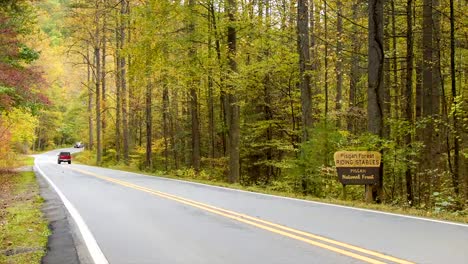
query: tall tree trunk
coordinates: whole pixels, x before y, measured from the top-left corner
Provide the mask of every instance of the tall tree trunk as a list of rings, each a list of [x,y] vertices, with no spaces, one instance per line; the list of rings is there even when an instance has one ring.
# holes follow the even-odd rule
[[[264,119],[268,121],[273,120],[273,112],[271,107],[272,101],[271,90],[272,90],[271,86],[270,75],[269,73],[265,76],[264,81]],[[266,159],[268,163],[266,175],[267,179],[266,183],[268,184],[273,172],[273,167],[274,166],[270,165],[273,158],[273,154],[272,147],[268,146],[266,150],[265,149]],[[269,146],[273,140],[273,128],[270,123],[266,131],[266,141]]]
[[[182,110],[182,117],[183,127],[186,131],[190,130],[191,126],[190,127],[191,122],[190,107],[190,93],[185,91],[183,92],[183,96],[182,103],[183,101]],[[190,136],[191,135],[187,134],[182,137],[183,141],[183,147],[182,152],[184,156],[184,163],[186,167],[190,167],[192,165],[191,152],[191,142],[189,135]]]
[[[457,107],[457,101],[455,100],[457,96],[456,82],[455,59],[455,28],[454,23],[455,19],[454,14],[454,5],[453,0],[450,0],[450,65],[451,87],[451,91],[453,100],[452,105],[455,110]],[[460,167],[459,160],[460,162],[460,145],[459,132],[458,119],[457,115],[453,115],[454,139],[454,168],[452,174],[452,180],[455,192],[458,196],[459,193]],[[467,178],[466,195],[468,199],[468,178]],[[468,177],[467,174],[465,177]]]
[[[391,54],[391,46],[390,41],[391,43],[390,33],[388,32],[390,28],[389,28],[391,16],[386,15],[383,22],[384,32],[383,40],[384,56],[384,66],[383,71],[384,75],[384,79],[383,81],[385,85],[384,87],[383,100],[383,112],[382,116],[386,118],[382,118],[382,138],[389,138],[390,134],[390,128],[388,122],[384,119],[391,116],[388,115],[391,109],[390,99],[390,95],[389,93],[394,84],[392,84],[391,68],[392,64],[387,62],[387,58],[385,58],[385,54]]]
[[[213,91],[214,85],[213,74],[213,70],[211,66],[208,68],[207,81],[207,95],[208,115],[209,143],[210,149],[209,153],[211,159],[215,158],[216,145],[215,140],[215,129],[214,100]],[[210,10],[208,10],[208,38],[207,42],[208,48],[208,59],[211,63],[212,57],[212,47],[213,21],[211,21],[215,19],[212,15],[211,9],[213,4],[210,0],[209,5]]]
[[[263,83],[264,89],[264,103],[263,101],[264,109],[264,120],[270,121],[273,120],[272,101],[272,97],[271,92],[273,88],[271,84],[271,73],[267,72],[264,77]],[[267,165],[266,178],[267,176],[266,183],[269,184],[270,180],[273,175],[274,169],[272,165],[270,165],[273,158],[273,151],[270,145],[266,150],[266,159],[269,164]],[[265,26],[268,33],[271,29],[271,7],[270,0],[265,0]],[[269,146],[273,139],[273,128],[271,122],[266,131],[266,141]],[[270,46],[267,46],[265,52],[264,50],[265,60],[267,60],[270,56],[271,52],[270,50]],[[313,41],[315,39],[310,39]]]
[[[197,93],[195,87],[190,88],[191,102],[191,116],[192,138],[192,165],[196,173],[197,172],[198,173],[200,169],[200,160],[201,156],[200,151],[200,129],[198,113],[198,98]]]
[[[198,83],[197,78],[195,72],[191,71],[192,75],[190,81],[190,104],[191,120],[191,124],[192,160],[192,166],[197,174],[200,170],[200,161],[201,157],[200,150],[200,127],[199,120],[198,101],[198,97],[196,87]],[[189,23],[189,32],[190,38],[192,42],[190,44],[189,55],[192,65],[195,65],[196,60],[195,33],[195,0],[189,0],[189,5],[191,16]]]
[[[439,125],[443,121],[441,113],[441,96],[444,82],[441,70],[441,48],[442,50],[441,41],[441,23],[440,0],[432,0],[433,18],[433,56],[432,60],[433,72],[432,97],[432,114],[435,121],[432,126],[433,132],[432,146],[434,155],[432,155],[434,161],[437,162],[433,165],[438,168],[441,173],[444,167],[445,169],[446,163],[445,159],[442,155],[444,152],[444,138],[443,136],[445,128]],[[436,182],[432,185],[438,189],[442,188],[441,177],[436,177]]]
[[[423,92],[422,94],[422,61],[418,61],[416,64],[415,70],[416,74],[416,98],[415,107],[416,107],[415,111],[415,116],[418,121],[422,116]],[[418,130],[417,136],[418,136],[417,140],[422,140],[422,137],[419,132]]]
[[[96,94],[96,100],[95,98],[96,106],[96,130],[97,148],[96,161],[97,165],[101,165],[102,159],[102,136],[101,131],[102,133],[101,110],[101,91],[100,87],[101,81],[101,59],[100,48],[101,42],[99,22],[99,9],[100,11],[99,1],[96,1],[95,20],[95,26],[96,26],[94,38],[94,56],[96,68],[95,90]]]
[[[94,136],[93,119],[93,115],[92,111],[93,105],[93,94],[92,83],[94,83],[94,74],[91,74],[91,57],[89,53],[89,44],[87,47],[87,76],[88,98],[88,137],[89,141],[88,143],[88,147],[91,151],[94,147]]]
[[[309,130],[312,126],[312,107],[311,98],[310,75],[309,71],[311,70],[310,65],[309,36],[308,0],[298,0],[297,15],[298,48],[299,58],[299,68],[300,80],[299,85],[301,93],[302,119],[302,142],[306,142],[309,138]]]
[[[433,22],[433,55],[432,60],[433,72],[433,76],[432,93],[431,91],[432,99],[432,114],[435,118],[439,118],[440,114],[441,96],[441,83],[443,83],[441,72],[441,64],[440,60],[441,54],[441,44],[440,46],[441,38],[441,32],[440,9],[440,5],[439,0],[432,0],[432,4],[433,16],[432,18]],[[435,139],[436,147],[438,154],[440,154],[440,145],[442,145],[438,143],[443,141],[436,131],[435,135]]]
[[[230,95],[229,93],[230,115],[229,138],[230,147],[229,152],[229,183],[238,182],[240,175],[240,108],[237,97],[237,90],[232,82],[230,82],[229,87]],[[233,73],[237,72],[237,68],[236,55],[237,51],[236,40],[237,39],[235,26],[237,9],[236,4],[236,0],[227,0],[227,8],[229,20],[229,24],[227,30],[228,60],[230,71]]]
[[[175,88],[172,92],[172,102],[171,109],[169,113],[169,122],[170,128],[169,126],[171,137],[172,153],[174,161],[174,166],[177,171],[180,167],[179,162],[180,162],[179,157],[179,150],[180,142],[179,137],[177,131],[179,131],[179,114],[178,97],[178,93]],[[163,92],[163,105],[165,109],[169,107],[169,94],[167,88]]]
[[[145,105],[146,127],[146,165],[147,169],[152,170],[153,166],[152,161],[152,84],[153,86],[152,82],[149,72],[147,75],[147,81],[145,99]]]
[[[422,86],[423,99],[422,110],[423,117],[431,121],[430,125],[433,124],[434,113],[433,112],[433,95],[432,97],[433,89],[433,33],[432,0],[423,0],[423,25],[422,23],[423,30],[422,43],[423,51]],[[438,162],[434,154],[433,127],[427,124],[422,133],[422,138],[425,146],[423,160],[420,167],[425,170],[423,174],[424,176],[423,181],[427,187],[424,189],[423,198],[425,201],[427,206],[430,206],[430,192],[429,188],[431,184],[431,176],[428,172],[432,170]]]
[[[328,10],[327,12],[328,7],[327,3],[324,1],[323,13],[324,19],[324,71],[325,69],[324,78],[324,90],[325,102],[325,106],[324,113],[326,122],[327,121],[329,112],[329,85],[328,78],[329,80],[328,52],[329,48],[328,47]]]
[[[123,158],[125,165],[129,165],[129,138],[128,115],[128,95],[126,77],[126,59],[124,55],[120,59],[120,72],[121,84],[122,114],[122,121],[123,143]],[[123,49],[125,45],[126,41],[126,24],[128,24],[127,18],[128,12],[128,0],[121,0],[121,18],[122,18],[120,30],[120,40],[121,48]]]
[[[290,111],[291,123],[291,131],[297,132],[297,125],[295,109],[294,102],[295,102],[293,94],[293,86],[291,78],[290,77],[288,84],[288,90],[287,90],[289,106]],[[291,133],[290,137],[291,139],[291,146],[295,149],[297,149],[299,141],[300,141],[299,136],[295,133]]]
[[[220,97],[220,102],[221,108],[220,115],[221,113],[221,118],[223,121],[223,129],[222,133],[223,139],[223,150],[224,156],[228,156],[230,151],[230,137],[229,133],[230,133],[229,129],[231,121],[231,112],[229,100],[229,95],[225,92],[228,87],[224,86],[221,88]]]
[[[211,2],[210,9],[212,20],[212,25],[215,37],[215,48],[217,57],[218,65],[220,65],[221,76],[220,77],[220,105],[221,110],[220,111],[220,119],[222,120],[223,126],[221,133],[222,142],[223,156],[227,156],[230,151],[229,142],[229,132],[228,130],[230,122],[230,112],[229,101],[224,84],[224,78],[223,74],[224,70],[223,66],[224,64],[222,60],[221,53],[221,46],[216,17],[215,13],[214,4]]]
[[[317,53],[316,49],[317,49],[316,45],[315,26],[316,23],[314,13],[315,15],[315,7],[314,0],[309,0],[309,21],[310,26],[309,30],[310,34],[309,36],[310,42],[310,49],[311,55],[310,53],[311,59],[311,66],[312,70],[316,71],[317,70],[317,66],[316,59]],[[313,82],[317,79],[313,79],[312,82]]]
[[[209,134],[210,158],[214,159],[216,157],[215,124],[214,105],[213,86],[213,78],[212,74],[213,74],[212,70],[210,68],[208,75],[208,118]]]
[[[382,138],[383,135],[384,105],[384,71],[383,73],[384,65],[383,26],[383,0],[369,0],[369,11],[368,34],[369,47],[368,56],[368,104],[367,108],[368,122],[368,131]],[[368,201],[377,199],[377,194],[381,195],[381,184],[378,186],[367,186],[366,191],[366,200]],[[383,181],[382,169],[380,183]]]
[[[299,86],[301,94],[302,128],[302,143],[309,141],[309,131],[312,127],[313,122],[312,115],[312,102],[311,85],[310,87],[311,79],[310,71],[311,71],[309,40],[309,23],[308,0],[298,0],[297,13],[297,45],[299,56]],[[301,179],[301,184],[303,193],[307,193],[308,183],[305,172],[301,178]],[[300,155],[304,155],[302,151]]]
[[[392,61],[393,83],[392,87],[393,93],[392,95],[394,99],[393,103],[394,113],[393,117],[397,120],[399,119],[399,107],[398,107],[400,95],[399,87],[398,82],[398,73],[397,50],[397,38],[396,33],[397,35],[396,29],[395,0],[391,0],[392,24]],[[409,21],[410,24],[413,21]],[[413,10],[409,10],[410,12]],[[397,139],[398,141],[401,139]],[[407,11],[408,13],[408,8]],[[408,19],[407,22],[408,24]]]
[[[311,77],[310,81],[311,93],[311,99],[314,100],[318,97],[319,91],[317,88],[317,83],[319,79],[318,77],[319,73],[319,61],[317,40],[315,35],[317,31],[316,28],[320,22],[319,20],[316,20],[315,14],[317,11],[315,5],[314,0],[309,0],[309,14],[310,26],[309,30],[310,34],[309,39],[310,37],[310,61]],[[313,107],[313,105],[311,110],[314,114],[318,114],[320,110],[317,106]]]
[[[338,129],[341,129],[341,121],[342,97],[343,75],[343,64],[342,60],[343,56],[342,54],[343,45],[342,41],[343,35],[342,37],[343,32],[342,9],[342,4],[341,0],[337,0],[337,36],[336,59],[336,78],[337,76],[336,85],[336,90],[335,107],[337,118],[336,125]]]
[[[412,16],[412,10],[413,0],[407,0],[406,12],[407,18],[407,29],[406,36],[407,40],[406,47],[406,85],[405,89],[406,107],[406,119],[411,126],[412,126],[414,118],[413,117],[413,74],[413,39]],[[410,206],[413,205],[413,199],[414,201],[412,186],[412,171],[409,163],[407,165],[405,173],[406,187],[406,195],[407,201]],[[413,127],[410,133],[409,131],[405,137],[405,142],[408,148],[411,147],[412,141],[412,133]],[[407,159],[408,161],[412,159],[408,153]]]
[[[121,100],[121,80],[120,61],[121,55],[120,51],[121,47],[119,34],[119,30],[115,31],[116,37],[116,41],[115,60],[116,78],[115,76],[116,96],[115,131],[115,136],[116,158],[117,162],[120,162],[121,158]],[[117,20],[117,24],[116,29],[118,29],[120,26],[118,19]]]
[[[169,92],[166,84],[163,84],[163,114],[162,116],[163,128],[164,150],[163,155],[164,153],[164,165],[165,171],[168,171],[169,167],[169,144],[168,140],[169,120]],[[177,153],[175,149],[175,145],[172,145],[174,153]],[[177,155],[173,158],[178,159]],[[175,160],[176,164],[179,162]],[[175,103],[177,102],[172,102]]]
[[[107,13],[108,11],[107,0],[103,0],[104,7],[103,12],[102,38],[101,46],[102,48],[102,53],[101,57],[102,63],[102,68],[101,72],[102,76],[101,78],[102,98],[101,106],[102,110],[101,118],[102,126],[102,138],[104,138],[104,136],[106,128],[106,112],[107,114],[106,97],[107,93],[106,88],[106,74],[107,76],[106,67],[106,63],[107,49],[106,51],[107,41],[106,37],[107,35]]]

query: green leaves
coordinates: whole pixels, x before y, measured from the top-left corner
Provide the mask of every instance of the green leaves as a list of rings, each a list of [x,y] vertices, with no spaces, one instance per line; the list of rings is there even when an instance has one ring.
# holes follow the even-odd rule
[[[24,61],[29,64],[30,63],[38,59],[40,54],[40,53],[35,50],[30,48],[27,46],[23,44],[21,44],[20,47],[19,55],[19,59],[23,60]]]

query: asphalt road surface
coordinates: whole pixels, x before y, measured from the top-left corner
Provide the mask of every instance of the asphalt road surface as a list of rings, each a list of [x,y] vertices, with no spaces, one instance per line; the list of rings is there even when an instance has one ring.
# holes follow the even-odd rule
[[[57,164],[57,154],[61,149],[36,156],[36,170],[46,178],[58,191],[80,232],[92,257],[96,263],[174,264],[179,263],[199,264],[262,263],[308,263],[451,263],[468,264],[468,225],[450,223],[324,204],[252,193],[102,168],[73,164]]]

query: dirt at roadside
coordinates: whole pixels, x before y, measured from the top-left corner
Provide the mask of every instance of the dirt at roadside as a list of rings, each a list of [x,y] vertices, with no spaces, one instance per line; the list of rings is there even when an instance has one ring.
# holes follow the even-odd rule
[[[14,183],[14,177],[18,176],[10,172],[8,173],[4,172],[0,172],[0,225],[3,225],[5,221],[6,214],[6,210],[9,206],[15,199],[15,195],[13,195]]]
[[[11,205],[18,201],[28,201],[34,198],[39,192],[30,187],[31,183],[21,187],[22,188],[29,189],[32,191],[22,192],[18,192],[18,185],[17,187],[18,178],[21,177],[19,173],[15,172],[0,172],[0,202],[1,200],[0,209],[0,222],[2,217],[6,215],[6,209]],[[31,170],[20,170],[23,171],[33,171]]]

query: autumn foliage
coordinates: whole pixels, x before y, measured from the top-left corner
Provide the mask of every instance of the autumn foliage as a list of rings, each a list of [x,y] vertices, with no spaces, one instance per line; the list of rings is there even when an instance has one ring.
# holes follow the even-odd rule
[[[30,61],[27,52],[23,52],[25,47],[18,40],[18,35],[15,30],[13,25],[5,15],[0,13],[0,70],[0,110],[4,110],[27,103],[46,103],[49,101],[40,92],[45,83],[40,71],[36,68],[27,66],[25,62]]]
[[[0,6],[0,170],[10,169],[14,165],[15,153],[19,146],[30,144],[34,137],[34,131],[36,123],[36,119],[32,114],[32,110],[41,105],[48,104],[48,100],[42,91],[46,86],[41,72],[38,68],[30,66],[30,63],[38,58],[39,53],[28,47],[20,41],[25,33],[21,29],[25,27],[20,20],[11,18],[21,16],[23,11],[17,6],[12,8],[5,5]],[[19,138],[15,135],[24,135]]]

